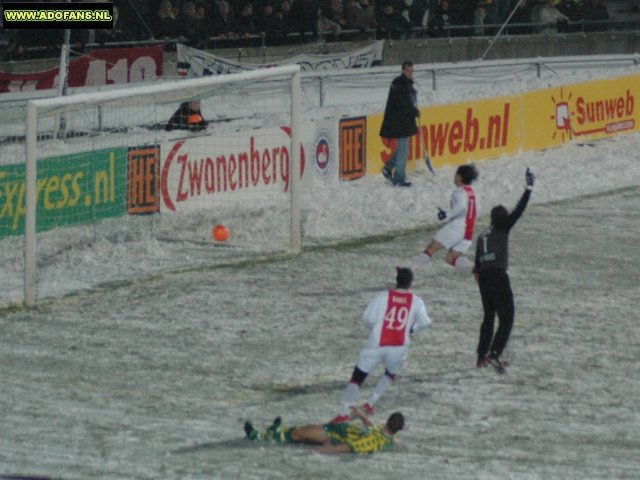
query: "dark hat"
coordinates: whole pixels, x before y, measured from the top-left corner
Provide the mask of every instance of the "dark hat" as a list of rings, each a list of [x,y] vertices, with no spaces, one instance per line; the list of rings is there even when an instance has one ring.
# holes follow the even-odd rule
[[[409,268],[396,267],[397,272],[396,281],[398,288],[410,288],[413,278],[413,271]]]

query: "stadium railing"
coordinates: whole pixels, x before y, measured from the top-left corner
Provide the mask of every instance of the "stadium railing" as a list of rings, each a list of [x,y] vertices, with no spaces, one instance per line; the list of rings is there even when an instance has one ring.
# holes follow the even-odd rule
[[[229,38],[217,36],[209,37],[205,42],[204,48],[209,49],[239,47],[264,47],[293,44],[314,41],[319,42],[361,39],[366,40],[391,39],[395,40],[415,38],[433,38],[490,36],[500,28],[501,24],[485,24],[481,25],[450,25],[443,27],[443,35],[439,37],[432,36],[427,28],[418,27],[405,31],[398,30],[393,32],[376,29],[344,29],[337,38],[331,32],[319,32],[315,36],[311,31],[303,33],[296,32],[287,34],[284,38],[272,43],[266,37],[257,34],[238,38]],[[640,20],[636,19],[625,20],[591,21],[586,20],[572,21],[557,24],[535,23],[507,23],[503,36],[537,35],[544,36],[555,36],[570,33],[608,32],[623,31],[640,31]],[[184,43],[187,39],[181,37],[168,39],[154,39],[120,42],[90,43],[73,46],[77,50],[90,51],[100,48],[112,48],[157,45],[164,45],[169,49],[173,48],[176,43]],[[51,51],[51,46],[36,46],[26,48],[27,57],[47,58],[37,55]],[[535,33],[550,26],[559,30],[553,32]],[[484,31],[484,35],[475,35],[473,30],[479,28]]]

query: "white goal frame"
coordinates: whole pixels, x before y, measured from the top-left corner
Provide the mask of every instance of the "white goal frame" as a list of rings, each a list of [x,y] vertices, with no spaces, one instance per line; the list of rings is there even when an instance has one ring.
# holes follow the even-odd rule
[[[36,259],[37,157],[37,128],[39,115],[43,110],[64,112],[70,110],[75,106],[85,108],[100,104],[135,97],[161,95],[167,93],[191,92],[196,96],[199,89],[205,90],[217,85],[248,81],[256,81],[278,77],[290,78],[291,131],[290,192],[290,251],[297,255],[301,250],[301,192],[300,181],[301,169],[300,165],[301,93],[301,70],[299,65],[284,66],[225,75],[173,81],[155,85],[128,88],[96,93],[86,93],[62,97],[32,100],[27,103],[26,118],[26,162],[25,173],[24,282],[24,305],[28,307],[34,306],[36,302],[36,278],[37,274]]]

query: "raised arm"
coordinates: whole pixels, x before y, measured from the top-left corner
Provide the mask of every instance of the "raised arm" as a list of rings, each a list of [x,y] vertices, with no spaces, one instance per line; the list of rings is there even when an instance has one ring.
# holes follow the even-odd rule
[[[509,215],[507,225],[509,231],[512,228],[521,216],[526,208],[532,191],[535,180],[535,176],[528,167],[525,174],[526,180],[526,188],[524,192],[513,211]]]

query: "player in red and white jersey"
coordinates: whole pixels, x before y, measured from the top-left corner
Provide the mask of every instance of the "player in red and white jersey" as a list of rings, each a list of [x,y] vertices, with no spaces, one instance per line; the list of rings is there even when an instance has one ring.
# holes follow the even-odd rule
[[[450,219],[436,234],[434,238],[424,251],[414,261],[413,266],[414,270],[424,267],[431,259],[434,253],[443,248],[448,250],[446,261],[457,269],[469,272],[473,269],[473,263],[463,255],[469,248],[472,243],[474,229],[479,210],[479,202],[474,190],[471,185],[478,176],[478,172],[474,165],[463,165],[458,168],[454,177],[455,188],[452,193],[450,211],[439,209],[438,220]]]
[[[426,307],[422,299],[410,291],[413,275],[409,268],[397,268],[396,288],[378,293],[364,311],[362,321],[370,331],[368,342],[360,354],[350,380],[344,392],[340,414],[330,422],[335,423],[349,421],[351,408],[355,405],[361,386],[369,374],[382,362],[385,366],[385,373],[378,381],[363,408],[366,413],[373,414],[375,404],[391,384],[406,360],[411,340],[411,334],[426,328],[431,324],[431,320],[427,314]]]

